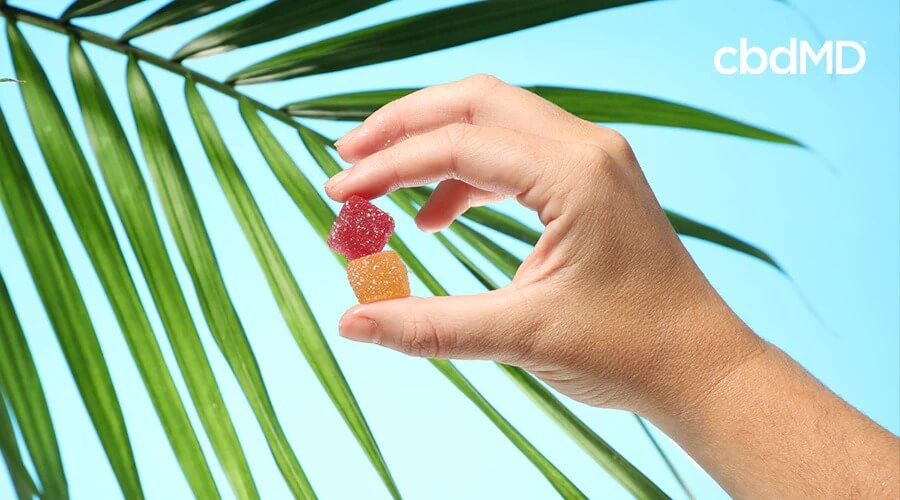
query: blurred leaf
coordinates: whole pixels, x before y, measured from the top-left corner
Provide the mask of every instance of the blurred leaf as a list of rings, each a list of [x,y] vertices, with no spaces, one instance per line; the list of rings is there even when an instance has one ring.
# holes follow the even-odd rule
[[[276,0],[215,28],[192,40],[176,52],[172,59],[179,60],[191,57],[204,56],[225,52],[277,39],[347,17],[364,10],[386,2],[386,0]]]
[[[722,231],[679,214],[670,210],[665,210],[666,215],[676,232],[681,235],[693,237],[716,244],[758,259],[772,266],[780,272],[785,273],[784,269],[767,253],[759,248]],[[525,225],[514,218],[490,208],[486,207],[472,207],[461,216],[531,245],[536,244],[541,233]],[[427,187],[417,187],[404,190],[420,205],[431,195],[432,189]],[[508,254],[504,249],[496,250],[497,246],[488,239],[469,234],[471,240],[485,241],[484,246],[493,252],[501,254]],[[502,257],[508,260],[508,255]]]
[[[585,495],[562,473],[502,416],[448,360],[429,360],[443,374],[487,416],[500,430],[541,472],[564,499],[588,499]]]
[[[145,158],[177,244],[195,287],[205,316],[220,347],[233,367],[230,355],[236,351],[242,355],[246,340],[221,279],[216,261],[200,216],[199,208],[158,103],[145,77],[139,68],[135,59],[129,58],[127,74],[128,91]],[[202,412],[207,412],[212,425],[207,426],[206,431],[233,489],[239,498],[259,498],[258,493],[232,423],[227,417],[226,409],[212,374],[203,369],[203,373],[210,401],[206,408],[197,408]],[[246,354],[244,359],[256,368],[252,355]]]
[[[479,253],[484,256],[507,276],[511,278],[515,275],[518,268],[521,264],[521,260],[511,253],[482,234],[476,231],[461,221],[454,221],[449,228]]]
[[[278,301],[292,334],[319,380],[364,450],[393,496],[399,498],[399,493],[382,455],[360,408],[329,347],[319,326],[304,299],[280,251],[262,219],[234,165],[230,162],[236,175],[231,182],[230,189],[241,188],[235,183],[239,179],[245,193],[245,201],[241,210],[245,211],[244,218],[258,219],[242,221],[242,225],[251,224],[256,227],[244,227],[246,231]],[[297,203],[307,208],[304,212],[308,220],[321,237],[325,238],[335,217],[330,208],[321,201],[311,184],[302,175],[290,157],[265,124],[246,100],[242,100],[240,110],[245,122],[264,157],[276,176]]]
[[[672,127],[713,132],[771,142],[802,146],[799,142],[789,137],[749,125],[720,115],[684,105],[650,97],[625,93],[583,89],[541,86],[523,87],[558,105],[571,113],[588,121],[606,123],[628,123]],[[406,88],[340,94],[296,102],[285,106],[284,110],[295,116],[336,120],[361,121],[386,104],[420,89]]]
[[[21,500],[30,500],[39,492],[25,465],[17,442],[14,428],[4,400],[2,390],[0,390],[0,453],[3,457],[12,483],[17,496]]]
[[[564,498],[584,498],[584,496],[572,482],[548,460],[520,433],[505,419],[449,361],[432,359],[428,360],[478,407],[525,456],[533,463]],[[435,296],[447,296],[447,292],[395,233],[389,244],[403,259],[413,272]],[[312,130],[301,128],[300,135],[309,152],[327,175],[332,176],[342,169],[326,148],[332,143]],[[391,193],[392,199],[403,207],[411,207],[410,203],[396,193]],[[316,192],[316,200],[312,200],[324,205],[324,200]],[[303,211],[307,206],[298,203],[298,207]],[[297,176],[302,177],[297,169]]]
[[[633,495],[639,499],[648,499],[652,498],[663,499],[668,497],[662,490],[607,443],[552,394],[545,386],[528,373],[515,367],[500,364],[500,368],[518,384],[536,405],[548,414],[568,435],[615,479]],[[671,467],[671,463],[660,448],[659,453]],[[686,491],[686,485],[682,484]]]
[[[802,146],[802,144],[791,138],[780,134],[762,129],[712,113],[688,106],[646,96],[606,91],[540,86],[526,88],[572,113],[588,121],[612,123],[629,123],[675,127],[707,131],[771,142]]]
[[[229,83],[244,84],[281,80],[300,76],[325,73],[399,59],[468,43],[603,9],[638,3],[644,0],[571,0],[564,2],[552,0],[521,0],[517,1],[482,1],[451,7],[385,23],[324,40],[277,55],[238,71],[227,79]]]
[[[98,340],[74,276],[35,187],[11,136],[5,120],[0,111],[0,195],[9,221],[75,381],[98,435],[124,493],[128,498],[142,498],[143,496],[122,414]]]
[[[210,366],[177,281],[153,211],[148,190],[120,123],[98,76],[78,42],[71,40],[69,57],[72,78],[90,141],[108,189],[148,284],[179,365],[202,422],[207,428],[219,425],[219,418],[228,418],[223,409],[214,409],[221,403]],[[177,459],[194,494],[202,499],[218,497],[218,491],[186,411],[148,324],[143,331],[146,337],[128,342]]]
[[[77,17],[94,16],[113,12],[135,4],[142,0],[77,0],[67,8],[62,15],[62,19],[67,20]]]
[[[668,455],[663,449],[659,442],[654,436],[647,422],[639,414],[632,413],[633,417],[640,426],[645,434],[649,439],[666,466],[684,492],[687,494],[688,500],[693,500],[696,498],[689,488],[686,481],[678,471],[673,462]]]
[[[126,41],[168,27],[195,19],[225,8],[237,3],[242,0],[173,0],[148,16],[132,27],[123,34],[120,39]]]
[[[468,219],[507,235],[530,245],[535,245],[541,236],[541,232],[530,227],[510,216],[489,207],[471,207],[462,216]],[[426,186],[420,186],[402,190],[416,203],[421,206],[431,195],[434,190]]]
[[[495,289],[499,287],[495,282],[457,247],[442,234],[438,233],[434,233],[435,238],[465,267],[470,274],[474,277],[487,289]]]
[[[68,499],[67,483],[62,465],[58,444],[40,379],[35,366],[31,352],[2,276],[0,276],[0,413],[6,414],[6,409],[2,408],[4,394],[8,400],[43,489],[43,498],[54,499]],[[15,460],[14,456],[7,458],[7,462]],[[32,491],[37,491],[32,484]],[[30,474],[27,481],[31,481]]]
[[[765,262],[784,274],[784,270],[770,255],[759,248],[717,229],[686,217],[667,209],[666,214],[676,231],[683,236],[689,236],[720,245],[756,258]]]

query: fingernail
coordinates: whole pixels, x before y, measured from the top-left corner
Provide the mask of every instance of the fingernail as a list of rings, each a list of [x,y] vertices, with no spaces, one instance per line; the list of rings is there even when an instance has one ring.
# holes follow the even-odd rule
[[[359,131],[362,126],[363,125],[359,125],[351,130],[335,142],[335,147],[340,147],[351,141],[353,138]]]
[[[362,316],[357,313],[350,313],[343,318],[339,326],[339,330],[342,337],[358,342],[377,343],[376,336],[378,329],[377,323],[368,317]]]
[[[346,178],[349,173],[347,169],[335,174],[335,175],[326,182],[325,187],[328,190],[332,190],[338,185]]]

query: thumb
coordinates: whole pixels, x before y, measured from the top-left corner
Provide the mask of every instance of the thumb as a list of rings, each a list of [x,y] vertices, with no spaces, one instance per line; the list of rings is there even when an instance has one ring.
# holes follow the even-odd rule
[[[352,340],[379,344],[410,355],[429,358],[490,359],[517,365],[530,352],[537,325],[528,317],[534,317],[507,288],[482,294],[465,296],[419,298],[413,297],[360,305],[351,309],[342,317],[339,327],[342,336]]]

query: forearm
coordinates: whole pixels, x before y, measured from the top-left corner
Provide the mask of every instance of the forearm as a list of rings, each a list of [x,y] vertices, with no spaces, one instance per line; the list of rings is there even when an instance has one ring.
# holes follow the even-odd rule
[[[733,496],[762,498],[897,498],[900,494],[900,444],[896,438],[836,396],[780,350],[760,340],[755,345],[746,345],[748,356],[735,366],[718,374],[697,368],[697,380],[687,381],[677,409],[673,406],[647,415],[662,429],[674,438]],[[723,337],[738,335],[754,342],[752,333],[735,318],[721,327],[730,330],[718,332]]]

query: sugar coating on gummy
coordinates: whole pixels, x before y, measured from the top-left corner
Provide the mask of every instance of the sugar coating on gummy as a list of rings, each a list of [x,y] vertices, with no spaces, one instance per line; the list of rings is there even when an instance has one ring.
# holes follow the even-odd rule
[[[391,299],[409,297],[410,291],[406,268],[402,260],[396,252],[390,251],[385,251],[349,261],[347,268],[348,279],[359,302],[364,304]]]
[[[347,259],[352,260],[379,252],[384,248],[392,235],[395,223],[392,217],[365,199],[358,196],[352,196],[344,204],[328,236],[327,243],[334,250],[344,255]]]

